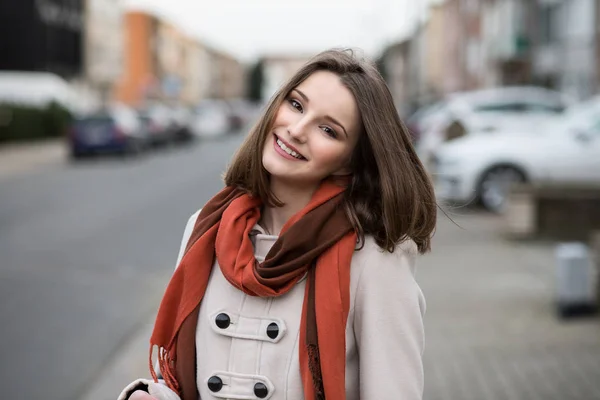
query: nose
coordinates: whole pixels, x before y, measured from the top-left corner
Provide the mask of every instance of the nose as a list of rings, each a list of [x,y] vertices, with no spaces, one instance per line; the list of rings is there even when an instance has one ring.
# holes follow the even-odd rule
[[[307,133],[307,126],[306,122],[304,118],[300,118],[288,126],[288,131],[290,138],[294,139],[296,142],[303,143],[306,141]]]

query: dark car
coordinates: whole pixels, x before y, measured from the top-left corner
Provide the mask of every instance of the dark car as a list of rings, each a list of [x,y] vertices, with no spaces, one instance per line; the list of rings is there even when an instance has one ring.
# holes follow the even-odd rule
[[[127,107],[119,107],[76,118],[71,125],[68,138],[70,147],[70,153],[73,158],[81,158],[89,155],[105,153],[138,154],[144,150],[148,143],[148,136],[135,112]]]

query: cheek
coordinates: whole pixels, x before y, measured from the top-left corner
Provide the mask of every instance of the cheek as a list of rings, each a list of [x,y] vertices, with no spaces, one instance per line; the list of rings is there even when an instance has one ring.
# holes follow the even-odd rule
[[[319,165],[324,168],[337,168],[345,164],[349,160],[350,154],[350,150],[346,145],[338,143],[320,143],[314,148],[313,154]]]
[[[273,122],[273,124],[275,127],[289,124],[293,113],[287,108],[285,104],[282,104],[275,115]]]

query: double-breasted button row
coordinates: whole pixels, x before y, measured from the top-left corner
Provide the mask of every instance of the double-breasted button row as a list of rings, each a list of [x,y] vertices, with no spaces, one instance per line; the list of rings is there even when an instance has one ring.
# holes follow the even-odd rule
[[[263,399],[269,397],[273,390],[272,384],[266,378],[258,376],[238,374],[223,372],[219,373],[209,377],[206,383],[209,390],[217,397],[227,398],[230,396],[247,396],[251,390],[256,398]]]
[[[285,325],[283,321],[272,318],[252,317],[243,316],[225,311],[216,312],[212,317],[212,322],[215,329],[218,333],[228,336],[238,338],[278,342],[285,332]]]

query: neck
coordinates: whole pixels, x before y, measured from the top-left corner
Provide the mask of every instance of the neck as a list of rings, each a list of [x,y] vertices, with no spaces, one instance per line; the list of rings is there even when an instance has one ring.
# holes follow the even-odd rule
[[[283,227],[288,220],[308,204],[317,187],[301,187],[286,185],[272,178],[270,186],[272,192],[284,205],[280,207],[272,207],[265,205],[262,212],[260,224],[270,235],[279,235]]]

